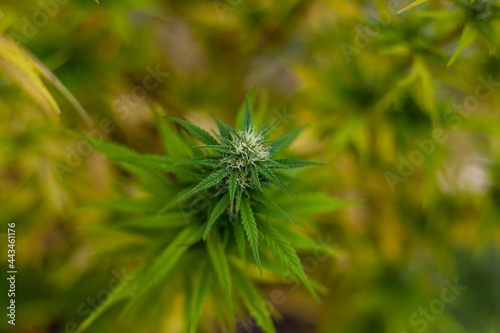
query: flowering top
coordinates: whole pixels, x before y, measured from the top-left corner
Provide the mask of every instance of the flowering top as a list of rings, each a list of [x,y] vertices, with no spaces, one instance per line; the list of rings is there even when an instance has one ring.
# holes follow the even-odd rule
[[[273,169],[282,169],[297,168],[321,163],[294,159],[284,159],[276,160],[272,158],[292,143],[302,129],[293,130],[276,140],[266,141],[265,137],[277,123],[255,130],[248,104],[248,101],[241,129],[234,129],[218,118],[214,118],[219,130],[215,137],[193,124],[179,119],[169,118],[186,128],[188,132],[206,145],[193,147],[211,152],[204,155],[194,157],[181,163],[196,165],[204,169],[204,173],[208,174],[192,188],[183,194],[178,200],[185,200],[209,188],[215,188],[215,198],[220,201],[214,207],[209,219],[205,232],[206,238],[212,226],[228,207],[232,212],[235,207],[241,217],[248,233],[250,245],[256,251],[257,237],[251,226],[255,227],[255,220],[251,212],[251,203],[257,201],[270,205],[263,192],[263,188],[272,184],[284,192],[287,197],[289,188]],[[257,252],[254,252],[257,262],[260,269],[260,260]]]
[[[214,186],[221,188],[228,193],[231,210],[233,209],[235,199],[238,200],[237,210],[242,197],[249,190],[255,190],[262,191],[261,182],[270,183],[278,187],[288,196],[287,187],[272,170],[278,168],[285,169],[299,166],[283,164],[293,161],[280,161],[271,159],[274,155],[282,150],[298,135],[298,130],[294,133],[291,141],[286,140],[266,141],[265,137],[277,123],[268,126],[264,125],[261,129],[255,130],[247,102],[242,130],[234,129],[220,119],[215,118],[219,131],[216,138],[205,131],[190,123],[182,120],[170,118],[185,127],[194,137],[207,145],[193,148],[209,150],[219,154],[209,154],[199,157],[192,158],[184,163],[193,164],[205,167],[214,168],[213,172],[180,198],[178,200],[183,200],[201,191]]]
[[[230,172],[234,171],[237,172],[238,184],[243,188],[251,186],[252,182],[248,175],[251,168],[257,168],[260,162],[267,162],[270,158],[270,147],[265,144],[269,142],[264,142],[264,137],[261,132],[255,132],[252,125],[248,130],[240,130],[230,135],[230,138],[222,137],[221,138],[223,145],[227,149],[228,153],[223,153],[220,164]]]

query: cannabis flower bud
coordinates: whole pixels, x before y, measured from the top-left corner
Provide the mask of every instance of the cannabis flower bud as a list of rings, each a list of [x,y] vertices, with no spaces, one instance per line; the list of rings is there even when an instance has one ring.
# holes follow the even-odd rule
[[[231,138],[221,137],[223,145],[231,153],[223,153],[221,163],[229,172],[233,171],[237,172],[237,176],[238,184],[243,188],[251,186],[252,182],[248,175],[251,168],[256,168],[259,162],[264,162],[270,159],[270,149],[264,141],[264,137],[261,132],[255,132],[252,125],[246,130],[239,130],[229,137]]]

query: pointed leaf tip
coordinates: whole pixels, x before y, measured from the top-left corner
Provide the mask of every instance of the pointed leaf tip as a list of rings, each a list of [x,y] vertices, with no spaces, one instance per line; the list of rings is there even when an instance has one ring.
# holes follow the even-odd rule
[[[243,128],[245,131],[250,130],[253,126],[252,122],[252,118],[249,104],[249,100],[247,96],[246,103],[246,107],[245,111],[243,124]]]
[[[406,11],[419,5],[427,1],[428,0],[419,0],[415,1],[409,5],[398,11],[396,14],[399,14]]]

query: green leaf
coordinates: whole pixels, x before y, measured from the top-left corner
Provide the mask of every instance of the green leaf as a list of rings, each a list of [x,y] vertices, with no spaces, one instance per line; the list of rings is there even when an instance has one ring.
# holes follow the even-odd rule
[[[238,183],[237,180],[237,172],[235,171],[231,171],[230,175],[229,184],[230,204],[230,208],[232,212],[233,210],[234,201]]]
[[[217,197],[218,196],[210,195],[210,197],[208,206],[209,207],[205,206],[204,210],[206,210],[207,215],[207,219],[210,219],[210,216],[214,208],[218,202]],[[193,206],[197,204],[197,202],[199,201],[195,200],[194,201],[192,204]]]
[[[164,283],[168,283],[175,275],[179,274],[184,277],[190,273],[193,261],[197,261],[201,258],[204,258],[204,254],[200,247],[186,252],[182,255],[182,260],[178,260],[163,279]],[[133,298],[128,303],[125,308],[123,308],[117,320],[120,321],[130,316],[133,309],[138,310],[144,307],[144,305],[150,303],[150,296],[156,294],[156,289],[150,287],[150,289],[146,296],[142,296],[140,300]],[[148,282],[144,282],[147,277],[143,272],[147,268],[143,266],[143,271],[139,272],[133,282],[135,283],[135,289],[133,289],[132,297],[134,297],[136,290],[143,284]],[[208,256],[205,257],[208,261]]]
[[[235,317],[231,316],[227,310],[227,306],[224,297],[221,297],[220,293],[217,292],[220,291],[216,288],[210,288],[211,298],[210,300],[213,307],[213,311],[216,317],[218,323],[217,323],[221,330],[221,332],[231,332],[234,328],[236,326]]]
[[[260,130],[259,131],[263,137],[268,133],[269,133],[270,130],[279,123],[282,121],[280,120],[276,122],[271,125],[266,129],[263,128]]]
[[[243,125],[245,116],[246,106],[247,108],[246,101],[248,100],[250,104],[254,104],[256,97],[257,89],[253,86],[248,93],[245,102],[241,103],[240,108],[239,106],[236,118],[236,127],[234,128],[243,128]]]
[[[219,233],[214,233],[209,237],[208,237],[206,242],[209,255],[213,268],[213,269],[222,289],[226,302],[226,304],[232,314],[234,313],[232,295],[232,290],[231,275],[229,269],[228,257],[225,251],[222,243],[219,237]]]
[[[221,160],[220,161],[218,165],[218,166],[222,166],[223,164],[228,163],[228,162],[239,158],[239,156],[234,154],[232,154],[227,157]]]
[[[396,14],[400,14],[401,13],[417,6],[427,1],[428,0],[418,0],[416,1],[415,1],[409,5],[405,7],[396,13]]]
[[[210,149],[224,153],[231,153],[231,150],[221,145],[207,145],[205,146],[195,146],[191,148],[196,149]]]
[[[227,248],[230,238],[230,229],[229,227],[225,227],[223,233],[223,242],[224,248]]]
[[[266,127],[269,121],[267,118],[264,124],[257,132],[258,134],[262,134]]]
[[[219,135],[225,138],[229,138],[229,133],[227,128],[223,122],[224,121],[218,120],[220,119],[211,115],[212,118],[216,123],[218,127],[219,133]]]
[[[194,157],[182,162],[178,163],[179,164],[188,164],[205,166],[212,167],[217,167],[219,164],[219,159],[221,158],[215,155],[211,155],[209,156],[202,156]]]
[[[205,230],[203,238],[205,240],[210,230],[213,225],[224,212],[227,208],[229,205],[229,196],[230,195],[226,194],[220,200],[213,209],[210,215],[210,217]]]
[[[183,127],[194,137],[200,141],[208,145],[218,145],[218,141],[206,131],[191,123],[186,121],[171,117],[164,117],[171,120],[181,125]]]
[[[187,224],[183,218],[182,214],[178,213],[172,213],[170,214],[149,216],[118,222],[114,225],[119,228],[143,228],[148,229],[169,228],[173,228],[185,226]]]
[[[468,25],[465,25],[460,38],[459,44],[451,59],[449,61],[446,67],[450,67],[454,62],[460,53],[473,42],[476,35],[476,33],[471,24],[466,24]]]
[[[252,118],[250,110],[249,101],[247,97],[246,102],[246,106],[244,118],[243,123],[243,128],[245,131],[249,131],[252,130],[253,126],[252,122]]]
[[[190,148],[186,141],[182,137],[179,132],[175,129],[175,125],[170,122],[166,122],[161,120],[158,114],[165,112],[158,106],[152,107],[152,112],[155,122],[156,126],[158,129],[163,149],[166,155],[173,158],[184,158],[190,155]]]
[[[233,135],[237,132],[223,120],[221,118],[217,118],[222,124],[223,125],[224,125],[228,132],[228,134],[231,134]],[[226,139],[231,137],[228,135],[228,137]]]
[[[320,301],[320,300],[309,281],[304,271],[301,261],[292,245],[269,223],[260,223],[261,230],[261,234],[266,242],[277,255],[280,259],[294,275],[296,275],[299,279],[307,288],[316,300]]]
[[[93,208],[106,208],[115,210],[123,212],[141,212],[145,213],[150,212],[155,212],[161,205],[157,201],[150,199],[141,199],[143,200],[127,198],[113,201],[91,203],[81,207],[77,210],[83,210]]]
[[[175,263],[179,261],[183,254],[190,248],[192,244],[201,239],[202,235],[202,229],[198,226],[191,225],[182,230],[178,235],[155,259],[152,263],[147,266],[144,272],[145,278],[138,289],[134,294],[134,300],[163,280],[171,273],[171,269],[173,268]]]
[[[193,298],[193,286],[191,282],[191,276],[188,272],[184,272],[182,279],[184,289],[183,290],[183,295],[184,299],[183,306],[184,304],[183,311],[184,309],[182,333],[188,333],[191,326],[191,318]],[[128,310],[131,308],[127,309]],[[123,312],[122,315],[123,317]]]
[[[193,195],[194,194],[211,187],[217,184],[230,173],[228,171],[224,169],[220,169],[213,172],[199,183],[192,189],[185,194],[176,201],[179,201],[185,199]]]
[[[231,271],[235,284],[239,286],[238,291],[244,303],[252,317],[256,320],[257,324],[263,329],[265,333],[276,333],[268,306],[262,306],[265,302],[265,301],[252,281],[238,268],[231,264]]]
[[[263,193],[255,191],[251,194],[252,199],[253,199],[263,205],[263,206],[273,210],[279,213],[282,218],[289,222],[293,223],[293,220],[291,216]]]
[[[288,198],[289,200],[290,198],[285,186],[272,171],[267,166],[260,164],[261,165],[258,164],[256,165],[259,170],[259,171],[263,176],[267,180],[275,185],[283,191]]]
[[[250,168],[250,173],[251,171],[252,178],[255,184],[260,191],[262,191],[262,187],[259,179],[260,177],[259,173],[256,166],[254,165],[253,164]]]
[[[282,164],[274,160],[268,160],[262,163],[263,164],[270,168],[275,168],[288,169],[288,166]]]
[[[132,281],[126,278],[121,281],[117,288],[113,289],[111,295],[107,297],[105,301],[98,306],[93,313],[83,321],[79,327],[79,331],[85,329],[106,310],[114,304],[123,299],[132,296],[131,304],[153,286],[170,274],[173,266],[187,250],[192,243],[200,239],[202,235],[200,227],[192,226],[184,229],[170,245],[148,266],[143,267],[140,271],[135,274]]]
[[[176,196],[182,196],[189,192],[190,190],[189,188],[185,188],[177,193],[177,195],[172,198],[169,198],[169,199],[166,204],[164,203],[160,209],[156,212],[156,215],[160,215],[170,210],[175,208],[177,211],[179,208],[179,203],[176,198]]]
[[[201,316],[202,310],[206,299],[208,295],[211,277],[208,261],[204,260],[201,264],[200,270],[194,286],[193,291],[190,308],[190,312],[188,320],[189,324],[189,333],[195,333],[199,319]]]
[[[302,127],[297,129],[296,129],[289,132],[281,137],[275,141],[270,145],[272,157],[273,156],[278,154],[290,145],[305,128],[306,127]]]
[[[240,187],[238,187],[237,190],[237,195],[236,193],[237,199],[237,203],[236,210],[239,211],[240,209],[242,198],[243,193],[243,189]]]
[[[109,159],[114,160],[120,158],[124,158],[136,156],[140,156],[140,154],[126,146],[113,142],[105,141],[96,139],[89,135],[83,135],[87,140],[100,151],[106,155]]]
[[[273,224],[273,227],[286,239],[291,243],[296,250],[318,253],[318,254],[323,253],[328,255],[333,258],[336,258],[339,254],[336,244],[329,244],[325,241],[321,239],[322,237],[318,238],[319,242],[314,240],[308,236],[302,233],[297,232],[294,229],[290,228],[286,225],[281,224]]]
[[[127,157],[118,157],[114,158],[115,161],[120,162],[124,162],[140,166],[151,170],[162,171],[172,171],[176,169],[174,165],[174,160],[171,158],[165,156],[146,154],[144,155],[139,155]]]
[[[136,276],[133,281],[130,281],[126,278],[121,280],[117,287],[113,289],[109,296],[87,317],[81,323],[76,331],[81,332],[88,328],[94,321],[113,305],[131,296],[133,288],[137,284],[134,284]]]
[[[256,217],[262,216],[262,220],[267,221],[265,222],[270,222],[270,218],[272,218],[280,220],[284,220],[284,217],[279,213],[275,210],[269,208],[259,203],[253,206],[254,213]]]
[[[240,212],[241,214],[241,221],[254,256],[254,258],[259,269],[261,276],[262,274],[262,267],[258,250],[258,243],[259,234],[256,221],[248,199],[243,199],[241,202]]]
[[[299,159],[288,158],[284,159],[279,159],[275,161],[279,163],[287,166],[290,168],[299,168],[307,166],[316,165],[327,165],[324,163],[318,162],[305,160]]]
[[[248,262],[247,261],[247,254],[246,256],[247,251],[245,235],[241,220],[239,214],[236,221],[234,224],[234,229],[235,241],[239,252],[244,263]]]
[[[132,174],[135,175],[141,179],[141,184],[143,189],[152,194],[154,197],[159,198],[167,197],[172,195],[172,181],[161,172],[153,170],[149,170],[148,168],[124,162],[117,162],[123,169]],[[185,172],[184,170],[180,172]]]

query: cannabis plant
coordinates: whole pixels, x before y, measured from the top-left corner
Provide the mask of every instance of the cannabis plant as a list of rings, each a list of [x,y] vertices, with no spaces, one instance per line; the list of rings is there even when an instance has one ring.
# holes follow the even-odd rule
[[[303,268],[296,249],[334,254],[333,250],[319,245],[297,228],[301,223],[305,206],[332,209],[338,207],[339,201],[318,193],[304,194],[307,200],[293,202],[295,198],[290,195],[295,192],[286,184],[294,178],[283,171],[322,164],[317,162],[291,158],[277,158],[280,153],[294,141],[302,129],[293,130],[273,141],[270,137],[277,123],[256,127],[253,122],[248,100],[241,117],[243,125],[237,130],[218,118],[213,118],[218,128],[218,133],[212,134],[188,121],[172,118],[161,119],[155,116],[167,155],[141,155],[123,146],[87,137],[91,142],[125,170],[142,178],[142,187],[150,196],[133,199],[126,199],[97,205],[132,213],[135,217],[106,227],[140,234],[149,240],[135,249],[147,262],[134,273],[134,280],[126,279],[80,327],[85,328],[104,310],[120,300],[129,299],[125,312],[141,308],[140,298],[151,298],[155,308],[163,302],[158,296],[165,287],[175,294],[177,277],[184,285],[184,332],[195,332],[205,305],[209,299],[218,317],[219,325],[227,331],[233,331],[238,317],[248,319],[250,315],[265,332],[275,332],[271,313],[253,281],[263,276],[299,280],[315,299],[319,299],[315,289],[322,287],[310,281]],[[186,133],[180,134],[171,127],[177,123],[202,145],[194,142]]]
[[[422,16],[426,16],[447,21],[452,24],[453,29],[440,40],[441,45],[453,40],[458,35],[460,36],[458,46],[447,64],[448,67],[452,65],[463,50],[472,44],[476,41],[486,44],[489,49],[490,54],[497,54],[497,49],[495,45],[498,41],[498,37],[496,32],[498,28],[498,22],[500,18],[500,8],[495,0],[449,0],[447,2],[455,6],[454,10],[445,9],[437,11],[435,10],[423,13]],[[427,1],[428,0],[417,0],[398,12],[401,13],[413,8]]]

